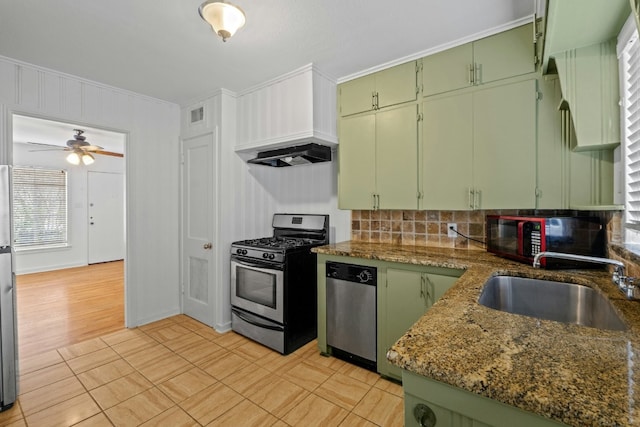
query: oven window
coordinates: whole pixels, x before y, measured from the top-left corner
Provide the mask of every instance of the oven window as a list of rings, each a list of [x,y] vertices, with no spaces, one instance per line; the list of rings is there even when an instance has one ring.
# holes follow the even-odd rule
[[[262,272],[238,266],[236,272],[236,295],[240,298],[254,302],[261,305],[276,309],[276,275],[270,273]]]

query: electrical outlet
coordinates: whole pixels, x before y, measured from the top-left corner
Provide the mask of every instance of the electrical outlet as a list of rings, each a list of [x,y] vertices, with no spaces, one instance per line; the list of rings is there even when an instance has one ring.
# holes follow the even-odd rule
[[[458,236],[457,232],[456,234],[457,228],[457,223],[448,223],[447,226],[448,233],[448,237],[454,237],[454,238]]]

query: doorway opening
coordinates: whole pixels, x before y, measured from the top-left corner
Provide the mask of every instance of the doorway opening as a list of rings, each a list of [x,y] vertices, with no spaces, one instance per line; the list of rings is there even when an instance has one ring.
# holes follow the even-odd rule
[[[21,358],[41,352],[69,345],[124,328],[124,278],[126,230],[125,181],[125,160],[124,153],[126,134],[96,127],[17,114],[12,114],[13,148],[12,165],[17,169],[40,171],[62,170],[66,176],[66,230],[58,231],[64,238],[51,245],[41,240],[17,242],[19,215],[15,215],[16,208],[33,209],[27,193],[25,204],[18,205],[14,193],[14,238],[15,250],[14,267],[17,277],[18,344]],[[22,224],[21,234],[28,234],[31,224]],[[68,157],[75,152],[80,160],[74,165]],[[85,162],[87,153],[92,159]]]

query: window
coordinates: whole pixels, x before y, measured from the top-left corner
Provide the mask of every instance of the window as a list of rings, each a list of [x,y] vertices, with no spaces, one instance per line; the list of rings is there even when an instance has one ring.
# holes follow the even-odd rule
[[[618,38],[618,53],[621,84],[621,114],[623,147],[625,210],[627,235],[625,240],[630,242],[639,241],[640,235],[636,230],[640,230],[640,43],[638,39],[638,32],[634,19],[632,15],[623,28]]]
[[[21,167],[15,166],[13,170],[13,202],[14,224],[14,247],[19,248],[33,248],[49,246],[67,245],[67,173],[63,170],[56,170]]]

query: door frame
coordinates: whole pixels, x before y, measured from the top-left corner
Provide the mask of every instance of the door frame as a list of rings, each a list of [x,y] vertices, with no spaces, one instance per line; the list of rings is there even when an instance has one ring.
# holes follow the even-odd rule
[[[127,261],[132,250],[128,232],[131,221],[132,214],[129,210],[131,203],[132,192],[130,190],[128,177],[130,174],[131,162],[127,161],[130,154],[129,149],[131,137],[131,131],[129,130],[107,126],[59,116],[30,111],[27,109],[15,109],[11,107],[6,107],[0,103],[0,131],[4,125],[4,140],[8,142],[2,147],[0,143],[0,164],[6,164],[13,165],[13,115],[19,115],[64,123],[71,123],[82,126],[102,129],[123,134],[125,139],[123,152],[124,170],[124,202],[125,218],[124,223],[125,243],[124,266],[124,328],[130,328],[136,326],[131,324],[131,320],[137,317],[129,311],[136,305],[131,303],[135,300],[135,292],[129,285],[129,275],[131,274]]]
[[[185,162],[183,157],[185,141],[205,136],[210,136],[213,145],[212,150],[212,175],[213,185],[211,229],[212,233],[211,239],[214,253],[211,265],[214,270],[212,276],[212,281],[209,285],[209,293],[212,299],[211,305],[212,309],[211,318],[212,327],[221,332],[227,331],[218,321],[223,296],[222,271],[222,260],[226,252],[222,245],[220,228],[221,206],[219,202],[221,191],[221,153],[219,128],[216,124],[213,129],[180,137],[180,168],[179,201],[180,205],[179,214],[179,241],[180,263],[179,273],[180,281],[179,285],[180,305],[180,310],[184,315],[184,293],[185,257],[184,238],[185,234],[184,209]]]

